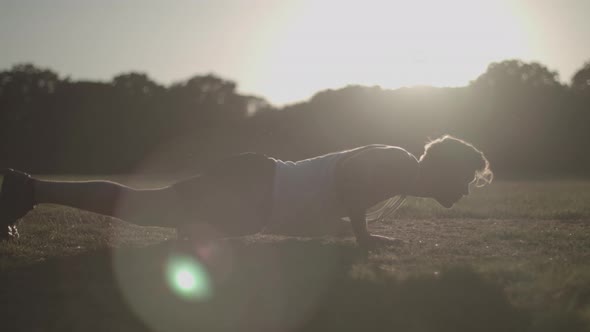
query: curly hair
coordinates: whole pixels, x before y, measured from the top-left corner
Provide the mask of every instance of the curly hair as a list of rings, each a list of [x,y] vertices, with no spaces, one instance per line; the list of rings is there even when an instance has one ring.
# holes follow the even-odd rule
[[[436,139],[429,141],[425,146],[425,150],[420,159],[420,163],[450,167],[459,171],[466,172],[474,172],[476,186],[480,187],[492,182],[493,178],[493,173],[490,168],[490,163],[482,152],[469,143],[465,141],[449,135],[445,135]]]

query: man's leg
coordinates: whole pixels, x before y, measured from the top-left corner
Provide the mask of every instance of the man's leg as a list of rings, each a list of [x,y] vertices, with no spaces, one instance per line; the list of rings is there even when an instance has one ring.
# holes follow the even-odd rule
[[[118,218],[141,225],[150,225],[174,227],[179,223],[185,222],[186,217],[180,205],[177,191],[170,187],[146,190],[137,190],[117,183],[106,181],[90,181],[76,182],[46,181],[33,178],[28,174],[10,169],[2,170],[4,176],[0,193],[0,239],[6,239],[17,238],[19,234],[16,227],[16,221],[24,216],[38,204],[43,203],[50,203],[64,205]]]
[[[274,161],[266,156],[248,153],[235,156],[217,164],[202,175],[183,180],[167,187],[145,190],[139,190],[109,181],[91,181],[75,182],[49,181],[33,179],[26,173],[10,170],[5,178],[11,178],[7,187],[3,185],[0,200],[0,238],[4,229],[5,237],[11,238],[10,232],[16,220],[23,216],[37,204],[48,203],[64,205],[122,219],[140,225],[148,225],[183,228],[199,224],[207,224],[216,229],[223,235],[234,236],[257,233],[265,226],[270,206],[274,173]]]
[[[34,190],[35,204],[49,203],[63,205],[117,218],[140,225],[173,227],[180,222],[179,218],[183,218],[175,191],[170,187],[142,190],[135,189],[121,184],[109,181],[56,181],[34,180]]]
[[[205,223],[223,236],[241,236],[260,232],[267,224],[272,202],[272,193],[275,163],[272,159],[260,154],[250,153],[242,153],[220,161],[205,169],[201,175],[177,183],[172,186],[179,196],[187,198],[181,201],[184,205],[184,211],[191,217],[186,232],[189,237],[193,236],[190,228],[197,227],[197,234],[203,225],[199,223]]]

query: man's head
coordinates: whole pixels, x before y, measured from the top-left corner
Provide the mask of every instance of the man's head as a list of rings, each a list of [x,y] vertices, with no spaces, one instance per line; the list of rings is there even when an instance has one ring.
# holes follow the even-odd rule
[[[488,161],[482,152],[469,143],[451,136],[447,135],[431,141],[425,145],[425,151],[419,160],[420,168],[420,178],[422,189],[426,195],[435,199],[443,206],[449,208],[463,196],[469,194],[469,184],[475,182],[477,186],[482,186],[491,182],[493,178],[493,174],[490,169]]]

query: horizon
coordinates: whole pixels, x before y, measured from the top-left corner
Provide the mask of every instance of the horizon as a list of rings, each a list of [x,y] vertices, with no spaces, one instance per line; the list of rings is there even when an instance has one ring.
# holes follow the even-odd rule
[[[383,91],[394,91],[406,89],[453,89],[468,88],[472,82],[487,72],[488,66],[495,63],[501,63],[511,61],[517,61],[526,64],[530,64],[537,63],[551,71],[551,68],[547,68],[543,63],[533,62],[526,62],[521,59],[505,59],[497,62],[493,62],[487,65],[485,70],[478,74],[472,79],[464,85],[454,86],[441,86],[422,84],[393,87],[385,87],[378,85],[351,83],[336,87],[329,87],[315,91],[307,97],[287,103],[279,104],[274,104],[270,102],[266,96],[257,94],[245,93],[238,88],[236,92],[245,96],[250,96],[263,99],[273,107],[278,109],[285,108],[299,104],[309,102],[317,94],[328,91],[339,91],[351,87],[370,88],[377,88]],[[59,79],[65,80],[69,80],[74,83],[99,83],[106,84],[113,81],[116,76],[133,73],[144,74],[153,82],[167,89],[170,88],[176,84],[180,84],[191,78],[199,76],[203,77],[209,75],[234,83],[239,87],[239,83],[230,77],[221,76],[213,72],[205,73],[196,73],[181,80],[175,81],[167,84],[159,81],[145,72],[129,71],[122,71],[109,78],[101,79],[73,79],[69,76],[65,76],[53,69],[48,67],[41,67],[34,63],[18,63],[10,68],[0,68],[0,72],[4,70],[9,70],[19,65],[31,65],[40,70],[49,70],[58,75]],[[563,82],[563,80],[559,80],[560,73],[556,71],[558,82],[566,86],[570,86],[571,82]]]
[[[386,89],[421,86],[444,87],[463,87],[482,74],[490,63],[513,59],[529,62],[538,62],[557,72],[562,83],[568,83],[571,77],[590,57],[590,46],[581,41],[590,39],[590,29],[583,13],[590,11],[590,2],[571,0],[559,7],[550,7],[550,1],[486,1],[475,4],[462,0],[454,0],[444,4],[424,0],[409,4],[398,1],[371,1],[363,4],[328,1],[317,2],[292,0],[279,3],[263,0],[254,3],[236,0],[189,2],[181,1],[170,4],[160,4],[154,1],[93,3],[62,0],[50,3],[30,1],[15,2],[0,0],[0,42],[5,46],[0,68],[8,68],[19,63],[32,63],[78,81],[104,81],[124,72],[142,72],[165,87],[195,75],[212,74],[236,82],[240,93],[259,96],[278,107],[307,100],[320,91],[353,85],[376,86]]]

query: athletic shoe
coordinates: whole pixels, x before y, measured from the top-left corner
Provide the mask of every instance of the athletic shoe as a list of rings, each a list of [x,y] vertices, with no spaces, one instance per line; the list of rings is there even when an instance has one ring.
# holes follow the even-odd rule
[[[19,234],[16,226],[16,222],[34,208],[35,204],[34,197],[34,181],[29,174],[11,169],[6,169],[1,172],[4,176],[0,193],[0,240],[13,239],[18,238]]]

